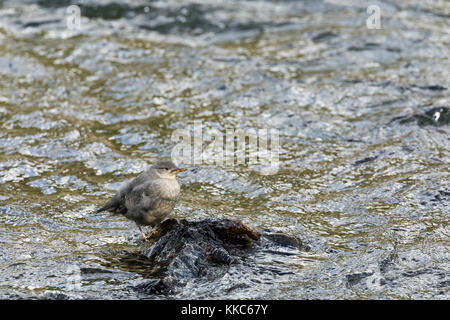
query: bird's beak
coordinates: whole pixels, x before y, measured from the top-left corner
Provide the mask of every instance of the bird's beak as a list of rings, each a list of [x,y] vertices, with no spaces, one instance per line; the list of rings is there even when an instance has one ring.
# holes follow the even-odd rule
[[[176,168],[178,169],[174,169],[173,172],[178,173],[186,170],[186,168]]]

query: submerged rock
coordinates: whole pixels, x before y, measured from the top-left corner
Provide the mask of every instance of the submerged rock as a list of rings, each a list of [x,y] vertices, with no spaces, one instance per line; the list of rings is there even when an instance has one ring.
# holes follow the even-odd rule
[[[450,108],[446,107],[435,107],[430,109],[423,114],[417,114],[410,116],[402,116],[394,118],[393,121],[398,121],[402,124],[404,124],[412,122],[416,122],[420,126],[434,125],[438,126],[443,125],[448,125],[450,122]]]
[[[260,251],[268,251],[275,252],[284,247],[289,247],[293,249],[307,249],[298,238],[281,234],[255,232],[239,221],[226,219],[215,220],[211,219],[195,221],[168,219],[158,227],[150,242],[144,244],[143,254],[149,261],[151,268],[150,277],[153,279],[141,285],[137,288],[148,294],[162,294],[175,293],[178,287],[182,287],[190,280],[199,279],[210,281],[224,275],[232,264],[236,264],[246,257],[256,254]]]

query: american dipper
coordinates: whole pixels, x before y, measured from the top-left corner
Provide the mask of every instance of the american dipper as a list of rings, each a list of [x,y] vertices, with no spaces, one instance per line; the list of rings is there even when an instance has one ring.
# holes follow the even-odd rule
[[[127,218],[134,221],[137,225],[143,237],[144,242],[149,240],[153,234],[154,229],[146,236],[142,230],[141,225],[149,225],[152,227],[158,226],[173,209],[179,197],[180,191],[180,186],[176,179],[176,174],[187,169],[178,168],[172,161],[164,161],[159,161],[134,179],[126,181],[122,184],[116,194],[101,208],[96,212],[108,211],[114,214],[122,214]]]

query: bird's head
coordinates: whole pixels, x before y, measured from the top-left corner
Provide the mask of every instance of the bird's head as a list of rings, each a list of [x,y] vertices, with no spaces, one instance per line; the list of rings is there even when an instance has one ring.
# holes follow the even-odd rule
[[[184,168],[180,168],[175,165],[172,161],[168,160],[162,160],[164,161],[159,161],[150,168],[154,169],[157,175],[162,178],[171,179],[175,179],[177,173],[187,170]]]

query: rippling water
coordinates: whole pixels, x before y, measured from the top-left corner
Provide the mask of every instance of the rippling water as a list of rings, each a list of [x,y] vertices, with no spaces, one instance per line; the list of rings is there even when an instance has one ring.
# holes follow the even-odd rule
[[[172,298],[378,299],[449,299],[449,264],[450,142],[448,114],[450,105],[450,5],[448,1],[369,1],[381,11],[381,30],[366,27],[368,1],[360,1],[174,1],[0,1],[0,298],[162,298],[144,294],[135,288],[149,277],[137,230],[127,219],[92,213],[113,194],[121,182],[136,175],[158,159],[169,157],[174,144],[170,137],[174,130],[187,128],[194,120],[201,120],[205,129],[225,132],[226,128],[280,129],[280,169],[275,175],[261,175],[243,165],[230,167],[200,164],[180,176],[183,195],[172,216],[194,220],[213,216],[239,219],[256,230],[266,229],[300,237],[312,250],[280,258],[261,254],[230,268],[229,273],[219,280],[190,282]],[[81,11],[80,30],[68,28],[67,6],[78,3]],[[440,107],[442,117],[425,113]]]

